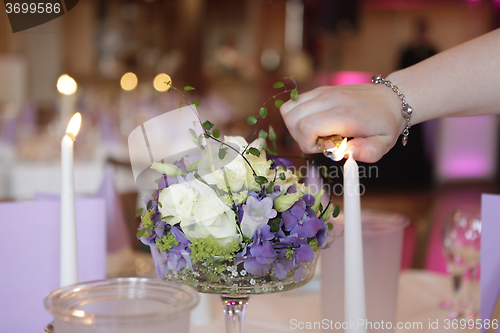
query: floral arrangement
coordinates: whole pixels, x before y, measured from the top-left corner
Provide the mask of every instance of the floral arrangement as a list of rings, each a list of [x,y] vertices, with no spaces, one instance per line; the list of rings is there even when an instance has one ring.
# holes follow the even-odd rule
[[[268,131],[259,130],[259,138],[249,144],[243,137],[227,136],[221,139],[219,131],[210,121],[199,121],[204,132],[198,137],[193,129],[188,129],[200,148],[199,153],[188,155],[173,163],[153,163],[152,168],[161,174],[156,191],[145,199],[146,209],[140,208],[137,214],[142,219],[136,236],[145,244],[150,246],[159,278],[177,278],[191,281],[192,286],[199,286],[203,281],[255,277],[266,277],[267,281],[274,280],[293,279],[293,283],[300,283],[308,273],[308,263],[312,262],[317,251],[328,245],[327,232],[333,226],[324,222],[330,215],[337,216],[340,208],[331,204],[322,208],[321,199],[323,192],[312,193],[310,188],[301,183],[290,160],[277,157],[276,135],[271,126]],[[291,77],[296,89],[288,90],[282,82],[275,83],[274,88],[283,90],[273,97],[275,106],[279,108],[284,102],[276,98],[282,94],[289,94],[294,101],[298,95],[295,80]],[[266,101],[260,109],[258,116],[251,116],[247,119],[248,125],[257,125],[258,119],[267,117]],[[186,98],[187,105],[199,106],[199,100],[188,103]],[[188,86],[185,91],[195,89]]]

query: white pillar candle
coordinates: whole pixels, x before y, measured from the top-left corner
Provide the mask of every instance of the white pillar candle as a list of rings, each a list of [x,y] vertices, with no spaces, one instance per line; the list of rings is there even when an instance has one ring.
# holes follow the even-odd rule
[[[349,153],[349,157],[344,166],[344,226],[345,248],[345,318],[348,328],[344,332],[355,333],[362,333],[366,332],[366,310],[363,259],[362,238],[360,197],[359,178],[359,172],[358,165],[352,157],[352,153]]]
[[[61,143],[61,169],[62,173],[61,202],[61,226],[60,267],[60,286],[62,287],[73,284],[78,282],[77,246],[76,237],[75,195],[74,188],[73,145],[81,124],[81,117],[80,113],[76,113],[71,119]]]

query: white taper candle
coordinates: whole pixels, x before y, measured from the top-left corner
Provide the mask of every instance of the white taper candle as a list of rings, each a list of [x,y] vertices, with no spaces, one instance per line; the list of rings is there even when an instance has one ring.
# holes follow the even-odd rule
[[[359,180],[359,169],[357,164],[352,157],[352,153],[349,153],[349,157],[344,166],[344,226],[345,248],[345,318],[348,328],[344,332],[355,333],[362,333],[366,332],[366,310],[363,259],[360,195]]]

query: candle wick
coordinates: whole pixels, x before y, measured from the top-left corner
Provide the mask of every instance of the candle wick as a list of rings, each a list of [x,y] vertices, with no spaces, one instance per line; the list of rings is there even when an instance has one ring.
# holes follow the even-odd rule
[[[353,152],[351,150],[347,150],[345,153],[345,155],[348,155],[348,159],[352,159],[353,157]]]
[[[76,137],[70,132],[69,132],[65,134],[73,140],[71,141],[76,141]]]

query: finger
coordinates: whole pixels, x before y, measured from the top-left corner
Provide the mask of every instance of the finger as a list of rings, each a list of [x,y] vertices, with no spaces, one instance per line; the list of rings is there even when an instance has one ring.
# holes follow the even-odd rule
[[[283,119],[287,127],[292,131],[296,129],[298,122],[305,118],[312,116],[314,114],[325,112],[330,110],[336,106],[333,101],[325,98],[318,97],[305,102],[295,107],[283,116]]]
[[[349,141],[348,142],[346,151],[352,151],[354,159],[361,162],[372,163],[376,162],[382,158],[385,153],[393,146],[389,142],[389,138],[385,136],[371,136],[373,137],[361,138],[356,138]]]
[[[319,87],[315,89],[305,93],[299,94],[298,98],[294,101],[290,99],[282,105],[280,109],[282,116],[286,114],[291,110],[299,105],[317,97],[327,90],[332,88],[324,85],[323,87]]]

